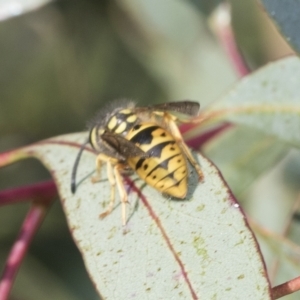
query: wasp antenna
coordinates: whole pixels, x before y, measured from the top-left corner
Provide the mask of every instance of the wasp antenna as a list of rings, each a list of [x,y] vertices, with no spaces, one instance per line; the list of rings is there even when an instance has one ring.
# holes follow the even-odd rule
[[[71,177],[71,192],[74,194],[76,191],[76,176],[79,163],[83,150],[84,152],[85,147],[89,142],[89,140],[88,140],[82,144],[78,153],[75,161],[73,167]]]

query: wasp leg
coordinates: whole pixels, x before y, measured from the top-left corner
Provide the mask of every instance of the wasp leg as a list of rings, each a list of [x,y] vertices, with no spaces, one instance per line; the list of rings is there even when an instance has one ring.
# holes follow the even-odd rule
[[[99,154],[96,159],[96,175],[91,178],[92,183],[95,183],[100,181],[101,179],[101,170],[102,162],[107,162],[108,158],[104,155],[103,154]]]
[[[101,179],[101,171],[102,163],[105,162],[110,162],[111,164],[115,164],[119,161],[118,160],[110,157],[104,154],[98,154],[97,158],[96,159],[96,172],[97,174],[91,178],[91,181],[94,183],[99,182]]]
[[[113,170],[112,164],[114,164],[118,161],[103,154],[99,154],[96,159],[96,170],[97,174],[96,176],[92,178],[92,182],[94,183],[100,180],[100,178],[101,172],[100,174],[102,164],[104,161],[107,165],[107,175],[111,188],[110,197],[110,201],[108,207],[106,211],[100,214],[100,217],[103,218],[109,214],[110,214],[114,206],[115,200],[115,187],[116,183],[114,175]]]
[[[116,181],[114,176],[112,164],[109,158],[108,157],[107,164],[107,175],[111,188],[110,197],[110,201],[108,207],[104,212],[100,214],[100,218],[103,218],[110,214],[113,209],[115,201],[115,189]]]
[[[115,189],[116,183],[121,200],[122,206],[122,224],[126,226],[126,204],[128,201],[127,193],[125,189],[120,171],[125,168],[123,164],[118,163],[118,160],[114,159],[103,154],[99,154],[96,159],[97,176],[91,180],[95,182],[99,180],[101,167],[103,162],[106,162],[107,166],[107,176],[111,187],[110,200],[107,210],[100,214],[100,218],[103,218],[110,214],[113,209],[115,202]]]
[[[181,134],[175,121],[178,120],[175,116],[171,115],[172,114],[165,113],[164,118],[165,122],[170,130],[173,136],[181,147],[190,162],[197,172],[199,177],[199,179],[201,182],[204,178],[203,172],[191,153],[190,149],[188,148],[183,139]]]
[[[122,208],[122,223],[124,227],[126,224],[126,205],[128,202],[128,196],[126,190],[124,186],[122,177],[120,171],[125,167],[121,164],[117,164],[114,168],[114,173],[117,185],[118,191],[120,196]]]

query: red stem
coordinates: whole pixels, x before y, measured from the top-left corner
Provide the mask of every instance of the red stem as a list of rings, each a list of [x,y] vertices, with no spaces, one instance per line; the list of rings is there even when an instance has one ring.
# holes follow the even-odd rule
[[[36,199],[48,199],[53,197],[57,194],[57,190],[55,184],[52,180],[48,180],[50,181],[46,181],[16,188],[7,189],[2,191],[0,191],[0,206],[2,205],[11,204],[19,202],[31,200]]]
[[[217,8],[212,18],[212,28],[220,42],[228,57],[232,63],[238,74],[241,77],[248,75],[250,71],[241,54],[237,46],[235,39],[233,30],[231,24],[231,11],[229,3],[223,3]]]
[[[190,139],[186,140],[187,145],[192,148],[194,149],[198,149],[206,142],[216,136],[220,133],[232,127],[233,125],[229,123],[225,123],[227,124],[222,124],[217,127],[207,131],[202,134],[198,136],[196,136]]]
[[[234,33],[231,24],[231,11],[229,3],[222,3],[217,8],[212,16],[211,21],[211,26],[216,36],[219,40],[229,59],[236,70],[238,75],[241,77],[248,75],[250,71],[241,54],[236,43]],[[218,127],[204,133],[197,137],[191,139],[187,141],[189,146],[196,149],[222,131],[227,129],[232,126],[229,124],[223,124]],[[182,124],[180,127],[180,131],[184,133],[189,131],[199,125],[194,124]]]
[[[272,289],[274,299],[277,299],[282,297],[300,290],[300,276],[289,281],[277,286]]]
[[[45,216],[47,209],[51,202],[49,199],[48,201],[41,204],[34,203],[30,209],[24,221],[20,231],[19,235],[14,244],[8,257],[0,282],[0,300],[7,300],[12,287],[13,283],[23,259],[26,254],[30,244],[40,225]]]

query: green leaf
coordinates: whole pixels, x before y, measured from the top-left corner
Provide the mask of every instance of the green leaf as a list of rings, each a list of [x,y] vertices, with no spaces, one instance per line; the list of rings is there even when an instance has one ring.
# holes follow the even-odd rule
[[[293,1],[287,0],[261,0],[261,1],[269,15],[275,22],[279,29],[283,34],[287,42],[300,54],[300,38],[299,34],[300,22],[300,0]]]
[[[215,98],[237,79],[232,67],[218,44],[209,33],[204,16],[196,10],[195,6],[187,1],[174,1],[146,0],[142,1],[136,0],[119,0],[115,2],[120,6],[121,15],[118,10],[112,11],[114,24],[121,37],[132,52],[162,86],[166,89],[171,99],[202,99],[200,104],[204,105]]]
[[[50,171],[56,182],[71,232],[82,254],[88,271],[97,289],[104,299],[127,299],[134,297],[141,299],[169,299],[271,299],[269,285],[263,261],[256,241],[239,206],[216,168],[203,156],[197,156],[205,177],[203,182],[198,183],[192,170],[189,186],[191,196],[186,201],[177,201],[164,198],[157,190],[144,185],[144,182],[133,176],[127,182],[133,183],[131,187],[127,185],[130,203],[127,210],[128,218],[126,228],[122,226],[119,196],[114,211],[104,219],[99,219],[99,214],[104,211],[110,196],[110,188],[104,167],[102,171],[103,181],[93,184],[89,178],[95,167],[95,154],[91,151],[84,151],[78,170],[76,194],[70,192],[70,181],[73,164],[80,145],[86,139],[87,133],[81,133],[53,138],[27,147],[10,154],[11,157],[19,157],[32,156],[38,158]]]
[[[82,299],[73,292],[73,293],[62,283],[63,281],[61,275],[51,271],[48,266],[43,265],[40,261],[33,256],[28,254],[18,274],[10,299],[21,299],[25,300],[36,299],[51,300],[56,299],[73,300],[77,300]],[[7,258],[7,253],[0,251],[1,267],[2,268]]]
[[[265,229],[261,227],[256,224],[254,224],[253,228],[257,234],[261,248],[262,248],[268,257],[271,272],[274,267],[274,261],[278,261],[279,265],[279,271],[276,277],[276,284],[280,284],[285,281],[289,278],[295,278],[299,276],[300,268],[300,249],[299,245],[295,243],[287,237]],[[298,299],[298,292],[294,296]]]
[[[268,65],[244,78],[226,95],[221,99],[213,104],[204,114],[204,118],[211,122],[226,120],[260,130],[284,142],[300,147],[300,95],[299,91],[300,81],[300,61],[298,57],[289,57]]]
[[[251,130],[242,126],[234,127],[220,135],[218,137],[207,142],[201,150],[216,164],[221,171],[224,177],[236,196],[240,196],[262,173],[265,172],[276,164],[287,152],[289,148],[286,144],[278,142],[275,138],[266,135],[256,130]]]

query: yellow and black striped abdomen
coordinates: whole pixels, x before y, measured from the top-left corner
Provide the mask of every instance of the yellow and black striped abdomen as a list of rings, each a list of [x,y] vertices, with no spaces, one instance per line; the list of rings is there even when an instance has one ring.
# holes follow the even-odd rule
[[[185,198],[187,191],[187,163],[181,149],[176,142],[171,134],[163,128],[154,123],[140,123],[131,128],[126,137],[126,138],[139,147],[145,152],[149,154],[149,158],[131,157],[127,159],[129,165],[146,183],[162,192],[178,198]]]

